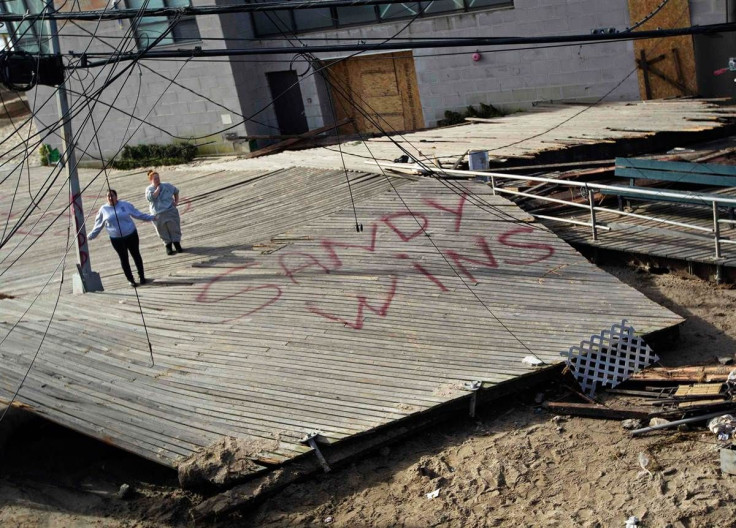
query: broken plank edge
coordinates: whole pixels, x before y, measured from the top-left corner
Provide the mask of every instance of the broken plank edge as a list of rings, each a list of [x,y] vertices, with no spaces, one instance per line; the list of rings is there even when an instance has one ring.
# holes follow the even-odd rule
[[[312,453],[308,452],[286,462],[275,470],[265,473],[260,473],[246,482],[205,500],[190,510],[190,515],[193,521],[199,523],[216,518],[221,518],[233,512],[252,507],[285,488],[321,470],[322,466]],[[469,412],[469,403],[473,393],[469,392],[467,394],[425,411],[352,437],[328,446],[319,446],[331,468],[344,467],[358,457],[377,450],[386,444],[393,443],[439,423],[463,416],[463,412]],[[560,376],[561,365],[554,365],[508,381],[480,389],[477,394],[478,403],[486,403],[496,402],[505,396],[523,391]]]

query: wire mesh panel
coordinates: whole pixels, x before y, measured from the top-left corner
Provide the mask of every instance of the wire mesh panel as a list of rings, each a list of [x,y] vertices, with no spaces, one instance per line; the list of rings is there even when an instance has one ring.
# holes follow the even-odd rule
[[[580,346],[571,346],[568,352],[563,352],[562,355],[567,357],[567,364],[585,393],[592,397],[599,386],[613,388],[628,379],[630,375],[659,360],[659,358],[644,341],[641,337],[635,336],[635,329],[624,320],[619,324],[613,324],[609,330],[602,330],[600,334],[592,335],[590,339],[581,341]]]

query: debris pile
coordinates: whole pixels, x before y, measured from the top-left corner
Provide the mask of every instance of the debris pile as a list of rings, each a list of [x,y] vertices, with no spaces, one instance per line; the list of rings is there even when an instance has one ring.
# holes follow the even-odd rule
[[[563,385],[568,391],[560,398],[550,399],[538,396],[535,400],[544,409],[557,415],[573,415],[594,418],[621,420],[621,425],[635,437],[658,431],[685,433],[704,424],[713,435],[721,454],[721,468],[723,473],[736,474],[736,398],[736,369],[730,370],[720,361],[718,366],[652,367],[659,359],[625,320],[620,324],[616,324],[562,354],[568,357],[563,375],[568,378]],[[637,457],[641,468],[639,475],[654,478],[651,455],[641,451]]]

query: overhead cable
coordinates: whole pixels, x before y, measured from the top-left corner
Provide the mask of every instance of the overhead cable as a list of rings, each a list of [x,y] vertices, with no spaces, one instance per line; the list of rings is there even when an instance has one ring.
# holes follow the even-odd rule
[[[400,4],[406,4],[406,0],[307,0],[305,1],[287,1],[208,6],[189,6],[146,8],[142,16],[147,17],[157,16],[162,17],[212,15],[265,12],[280,10],[324,9],[329,8]],[[138,9],[120,9],[106,10],[74,11],[58,12],[49,17],[58,20],[96,20],[100,17],[104,20],[123,20],[137,17]],[[35,21],[38,15],[0,14],[0,22]]]
[[[721,23],[708,25],[625,33],[599,34],[559,35],[530,37],[478,37],[470,39],[454,39],[442,40],[428,39],[416,42],[390,42],[371,44],[360,43],[340,45],[325,45],[303,46],[299,51],[305,53],[330,53],[365,52],[383,50],[395,50],[464,47],[517,45],[523,44],[568,43],[619,40],[633,40],[672,37],[713,33],[724,33],[736,31],[736,23]],[[196,47],[192,49],[162,50],[150,50],[144,54],[146,58],[207,57],[287,54],[294,50],[283,47],[250,48],[240,49],[235,48],[205,49]],[[71,52],[67,55],[74,57],[91,57],[110,58],[110,53],[82,53]],[[140,53],[113,57],[114,61],[138,60]],[[93,62],[86,65],[95,68],[108,62]]]

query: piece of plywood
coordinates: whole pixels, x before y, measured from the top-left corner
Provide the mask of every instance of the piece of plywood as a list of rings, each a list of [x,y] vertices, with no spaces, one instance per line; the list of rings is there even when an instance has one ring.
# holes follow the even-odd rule
[[[413,130],[424,125],[412,52],[397,52],[335,61],[326,70],[326,78],[332,93],[337,119],[350,118],[354,119],[354,125],[341,128],[340,133],[395,131]]]
[[[680,36],[671,38],[649,39],[634,41],[634,49],[635,59],[639,65],[638,72],[639,86],[642,99],[657,99],[697,94],[698,90],[696,78],[693,42],[691,36]],[[689,27],[691,24],[688,0],[670,0],[662,9],[634,31],[640,31]],[[645,18],[657,8],[662,0],[629,0],[630,25],[634,25]],[[648,62],[651,66],[646,66],[642,62]],[[644,72],[649,68],[649,74]]]

